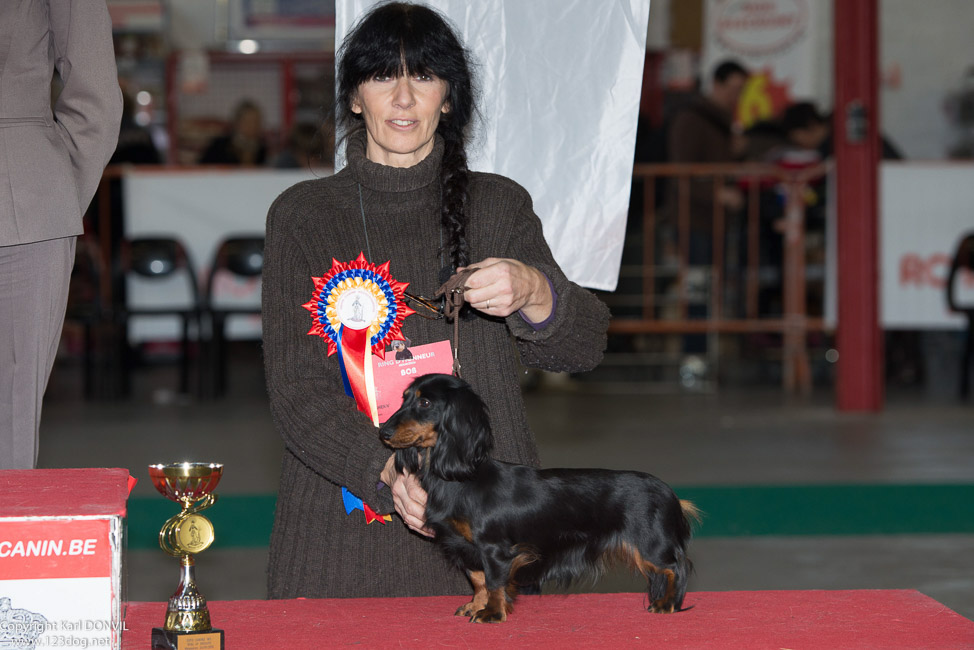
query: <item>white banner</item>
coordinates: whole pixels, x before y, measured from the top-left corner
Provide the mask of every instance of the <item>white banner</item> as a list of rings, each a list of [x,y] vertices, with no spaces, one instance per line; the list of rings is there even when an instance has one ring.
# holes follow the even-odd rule
[[[819,69],[831,59],[820,60],[821,40],[818,36],[826,3],[816,0],[707,0],[705,8],[704,43],[701,72],[705,86],[709,86],[713,70],[722,60],[733,59],[747,67],[753,74],[742,95],[738,110],[738,121],[745,125],[777,115],[789,102],[797,100],[817,100],[821,109],[827,109],[827,97],[821,97],[819,78],[829,72]]]
[[[907,329],[959,328],[966,324],[965,317],[947,311],[946,282],[956,246],[963,235],[974,231],[971,207],[974,203],[974,165],[958,163],[887,163],[881,164],[881,323],[884,328]],[[961,305],[974,305],[974,274],[964,273],[956,280],[955,291]]]
[[[588,287],[610,290],[616,287],[625,233],[650,0],[534,0],[525,3],[500,0],[429,0],[428,4],[442,11],[456,24],[479,66],[484,123],[479,124],[469,153],[471,169],[501,174],[519,182],[530,192],[556,260],[571,279]],[[339,45],[355,20],[376,2],[372,0],[336,0],[336,41]]]

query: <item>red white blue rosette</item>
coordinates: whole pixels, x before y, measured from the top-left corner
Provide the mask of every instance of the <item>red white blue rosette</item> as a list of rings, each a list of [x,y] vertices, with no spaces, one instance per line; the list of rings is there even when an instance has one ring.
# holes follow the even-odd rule
[[[328,356],[338,354],[346,394],[354,397],[360,411],[372,418],[374,424],[378,426],[371,358],[371,353],[383,358],[387,344],[402,337],[401,327],[404,319],[415,312],[405,304],[403,292],[409,283],[397,282],[389,273],[390,262],[377,266],[367,261],[362,252],[357,259],[344,263],[334,259],[330,270],[319,278],[313,277],[314,289],[311,300],[303,305],[311,313],[313,324],[308,334],[320,336],[328,341]]]

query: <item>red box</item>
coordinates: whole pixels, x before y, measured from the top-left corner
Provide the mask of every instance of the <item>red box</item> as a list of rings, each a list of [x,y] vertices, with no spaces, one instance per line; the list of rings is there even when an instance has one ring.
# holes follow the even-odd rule
[[[0,647],[35,647],[59,646],[120,648],[122,627],[121,604],[122,535],[129,487],[129,472],[124,469],[54,469],[50,470],[0,470],[0,617],[12,623],[0,629]]]

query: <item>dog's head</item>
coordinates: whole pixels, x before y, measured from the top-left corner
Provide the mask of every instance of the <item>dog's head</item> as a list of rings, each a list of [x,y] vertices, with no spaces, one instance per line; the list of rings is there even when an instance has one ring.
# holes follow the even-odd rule
[[[397,466],[404,466],[414,472],[420,472],[419,450],[428,449],[429,472],[445,480],[464,480],[470,478],[478,467],[489,455],[492,445],[492,437],[487,409],[482,400],[464,380],[445,374],[432,374],[416,378],[404,392],[402,405],[380,429],[380,436],[387,445],[397,450]]]

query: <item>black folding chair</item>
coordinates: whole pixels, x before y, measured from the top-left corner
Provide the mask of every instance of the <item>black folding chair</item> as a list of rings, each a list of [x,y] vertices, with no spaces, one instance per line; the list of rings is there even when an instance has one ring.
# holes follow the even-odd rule
[[[190,332],[192,328],[199,333],[200,317],[200,300],[196,273],[186,250],[178,239],[166,237],[144,237],[124,241],[122,245],[122,262],[121,266],[124,301],[116,310],[122,354],[122,394],[130,393],[130,374],[132,365],[127,337],[129,323],[133,317],[178,317],[181,322],[180,393],[189,393],[190,359],[192,355]],[[171,295],[174,289],[179,295]]]
[[[264,238],[260,236],[235,236],[224,239],[219,245],[207,277],[204,302],[204,313],[210,325],[210,336],[208,344],[207,365],[209,372],[208,386],[212,391],[213,396],[218,397],[225,393],[227,384],[227,366],[226,323],[228,318],[235,315],[259,315],[261,311],[259,295],[255,301],[244,304],[235,304],[222,300],[216,289],[216,278],[221,274],[227,273],[232,277],[248,280],[260,278],[263,269],[264,253]]]

